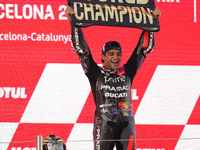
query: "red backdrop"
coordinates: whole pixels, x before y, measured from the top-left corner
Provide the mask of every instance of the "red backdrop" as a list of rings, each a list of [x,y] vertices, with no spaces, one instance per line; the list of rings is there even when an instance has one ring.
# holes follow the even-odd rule
[[[92,149],[92,134],[94,111],[94,105],[88,81],[83,72],[78,59],[77,55],[73,53],[70,47],[71,41],[71,32],[70,23],[64,15],[64,11],[68,2],[64,0],[37,0],[33,1],[27,0],[7,0],[0,3],[0,130],[0,149],[11,150],[34,150],[36,146],[35,142],[37,134],[45,137],[51,134],[55,134],[64,140],[70,150],[77,149]],[[160,8],[162,14],[159,20],[161,28],[160,32],[156,32],[156,48],[153,53],[147,55],[147,59],[139,71],[134,80],[132,89],[133,93],[133,110],[135,115],[137,136],[137,150],[170,150],[174,149],[178,150],[199,149],[200,136],[198,134],[200,131],[200,91],[200,53],[199,42],[200,12],[197,11],[200,5],[196,0],[192,1],[182,0],[156,0],[156,6]],[[101,63],[100,58],[101,50],[104,43],[110,40],[120,41],[123,52],[122,64],[126,62],[135,47],[141,33],[141,29],[119,27],[97,26],[91,26],[83,29],[88,44],[91,50],[94,60],[99,64]]]

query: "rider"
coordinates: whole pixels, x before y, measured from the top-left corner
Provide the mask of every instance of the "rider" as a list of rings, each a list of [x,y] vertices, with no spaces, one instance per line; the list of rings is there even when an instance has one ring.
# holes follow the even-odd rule
[[[155,46],[154,36],[154,32],[143,31],[141,35],[138,43],[136,47],[128,61],[122,67],[118,68],[120,64],[122,55],[122,49],[119,43],[115,41],[110,41],[104,44],[101,57],[104,67],[99,67],[94,61],[81,29],[82,28],[72,25],[72,48],[78,55],[84,71],[89,80],[95,103],[96,107],[95,114],[93,135],[94,145],[94,150],[112,150],[116,143],[117,150],[136,150],[136,137],[134,117],[132,109],[131,88],[133,79],[144,61],[146,57],[146,54],[152,52]],[[72,8],[68,6],[65,12],[67,17],[70,19],[70,15],[75,13]],[[161,13],[159,8],[155,8],[154,15],[160,17]]]

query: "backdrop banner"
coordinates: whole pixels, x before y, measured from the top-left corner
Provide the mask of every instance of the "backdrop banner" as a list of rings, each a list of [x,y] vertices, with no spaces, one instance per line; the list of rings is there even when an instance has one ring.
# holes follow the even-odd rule
[[[77,26],[86,27],[94,25],[115,26],[124,27],[128,27],[139,28],[148,31],[153,31],[155,32],[160,30],[160,26],[157,17],[152,14],[153,10],[155,9],[155,5],[154,0],[128,0],[124,1],[120,0],[118,1],[110,0],[112,1],[102,0],[68,0],[68,5],[73,8],[76,13],[75,15],[72,15],[72,23]]]

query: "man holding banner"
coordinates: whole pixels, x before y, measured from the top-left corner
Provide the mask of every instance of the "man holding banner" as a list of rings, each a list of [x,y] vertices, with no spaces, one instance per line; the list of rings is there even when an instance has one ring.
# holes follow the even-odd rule
[[[89,48],[87,44],[80,26],[78,24],[74,24],[72,17],[77,13],[69,5],[65,12],[67,17],[71,20],[72,30],[72,48],[78,55],[84,71],[89,80],[91,87],[96,107],[94,123],[93,137],[94,143],[94,150],[113,150],[115,145],[117,150],[136,150],[136,137],[134,117],[132,109],[132,103],[131,92],[132,82],[138,70],[141,66],[145,59],[147,54],[153,51],[155,46],[154,33],[155,32],[143,31],[141,35],[138,43],[136,47],[128,61],[122,67],[118,68],[120,64],[122,55],[122,49],[119,43],[115,41],[110,41],[104,44],[101,57],[104,67],[100,67],[95,63],[93,59]],[[158,7],[151,13],[159,18],[161,13]]]

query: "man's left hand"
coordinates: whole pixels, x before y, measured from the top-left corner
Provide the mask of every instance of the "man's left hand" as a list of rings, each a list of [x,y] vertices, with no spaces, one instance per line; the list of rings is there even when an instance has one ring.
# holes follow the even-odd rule
[[[160,18],[161,14],[161,10],[160,12],[159,7],[157,7],[153,12],[154,15],[158,17],[156,18]]]

